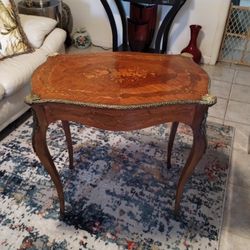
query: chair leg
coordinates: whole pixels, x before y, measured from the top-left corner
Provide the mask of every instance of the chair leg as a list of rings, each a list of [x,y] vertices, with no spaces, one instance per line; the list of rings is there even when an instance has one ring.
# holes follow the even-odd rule
[[[179,123],[180,122],[173,122],[171,128],[169,139],[168,145],[167,158],[167,168],[170,169],[171,167],[171,157],[173,146],[174,141],[176,133]]]

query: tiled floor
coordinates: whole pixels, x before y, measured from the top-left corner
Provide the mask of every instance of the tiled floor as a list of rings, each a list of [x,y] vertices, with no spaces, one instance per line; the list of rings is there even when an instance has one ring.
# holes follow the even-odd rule
[[[222,230],[220,250],[241,250],[250,249],[250,154],[248,154],[249,147],[250,127],[250,67],[220,63],[215,66],[204,65],[203,67],[211,77],[211,87],[210,92],[218,97],[218,103],[210,109],[209,113],[208,120],[235,127],[235,137],[233,147],[231,169],[224,212],[224,220]]]
[[[222,231],[220,245],[220,250],[245,250],[250,249],[250,154],[248,154],[250,139],[250,67],[238,65],[221,63],[217,63],[215,66],[205,65],[202,66],[209,75],[211,80],[210,93],[218,97],[218,103],[209,110],[208,121],[212,121],[218,123],[233,126],[235,129],[235,135],[232,155],[231,168],[224,212],[224,219],[222,227]],[[82,53],[103,51],[99,48],[92,47],[86,50],[70,49],[68,53]]]

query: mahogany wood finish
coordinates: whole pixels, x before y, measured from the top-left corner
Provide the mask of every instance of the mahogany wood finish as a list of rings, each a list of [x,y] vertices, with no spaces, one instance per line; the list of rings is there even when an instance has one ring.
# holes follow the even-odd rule
[[[214,104],[216,100],[206,95],[208,91],[208,75],[190,59],[180,56],[123,52],[112,52],[110,53],[102,53],[79,55],[59,55],[51,57],[36,70],[32,78],[32,92],[27,101],[32,107],[34,118],[33,146],[36,153],[51,177],[56,187],[60,203],[60,215],[64,214],[64,202],[63,187],[57,170],[54,164],[46,143],[46,132],[50,123],[61,119],[68,145],[70,168],[73,168],[73,149],[68,121],[75,121],[88,126],[114,131],[130,131],[168,122],[173,122],[169,140],[167,166],[170,166],[171,153],[174,139],[179,121],[188,125],[193,129],[193,147],[181,174],[176,193],[175,212],[179,209],[181,197],[185,183],[205,151],[206,147],[206,139],[205,126],[208,107]]]

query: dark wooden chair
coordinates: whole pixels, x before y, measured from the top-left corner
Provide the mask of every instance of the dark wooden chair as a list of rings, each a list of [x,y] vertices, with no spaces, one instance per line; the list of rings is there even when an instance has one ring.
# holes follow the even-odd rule
[[[128,42],[128,30],[126,14],[122,2],[124,1],[134,3],[142,3],[162,5],[168,5],[172,7],[166,14],[157,32],[154,49],[150,52],[159,53],[166,53],[168,40],[169,31],[176,15],[183,5],[185,4],[186,0],[115,0],[113,1],[117,7],[121,19],[122,27],[122,43],[120,47],[118,44],[118,34],[117,27],[112,10],[107,0],[100,0],[107,14],[112,31],[113,51],[119,51],[117,50],[125,51],[129,49]]]

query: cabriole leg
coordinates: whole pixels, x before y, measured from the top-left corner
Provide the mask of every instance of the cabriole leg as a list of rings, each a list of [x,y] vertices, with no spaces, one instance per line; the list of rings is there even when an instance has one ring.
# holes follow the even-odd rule
[[[42,106],[36,105],[38,106],[33,107],[33,119],[34,117],[33,131],[32,142],[34,150],[36,153],[42,164],[45,168],[50,176],[52,180],[55,185],[58,195],[60,204],[60,215],[63,216],[65,208],[64,201],[63,187],[57,170],[54,164],[51,156],[47,146],[46,138],[46,134],[48,126],[48,125],[44,109]]]
[[[207,146],[206,133],[206,125],[207,107],[200,107],[202,108],[197,108],[197,112],[194,124],[190,127],[192,127],[193,135],[193,143],[192,148],[186,163],[181,173],[181,175],[178,183],[175,202],[175,212],[176,214],[179,210],[181,197],[184,189],[184,186],[188,179],[191,175],[192,174],[194,169],[202,157],[205,152]]]

